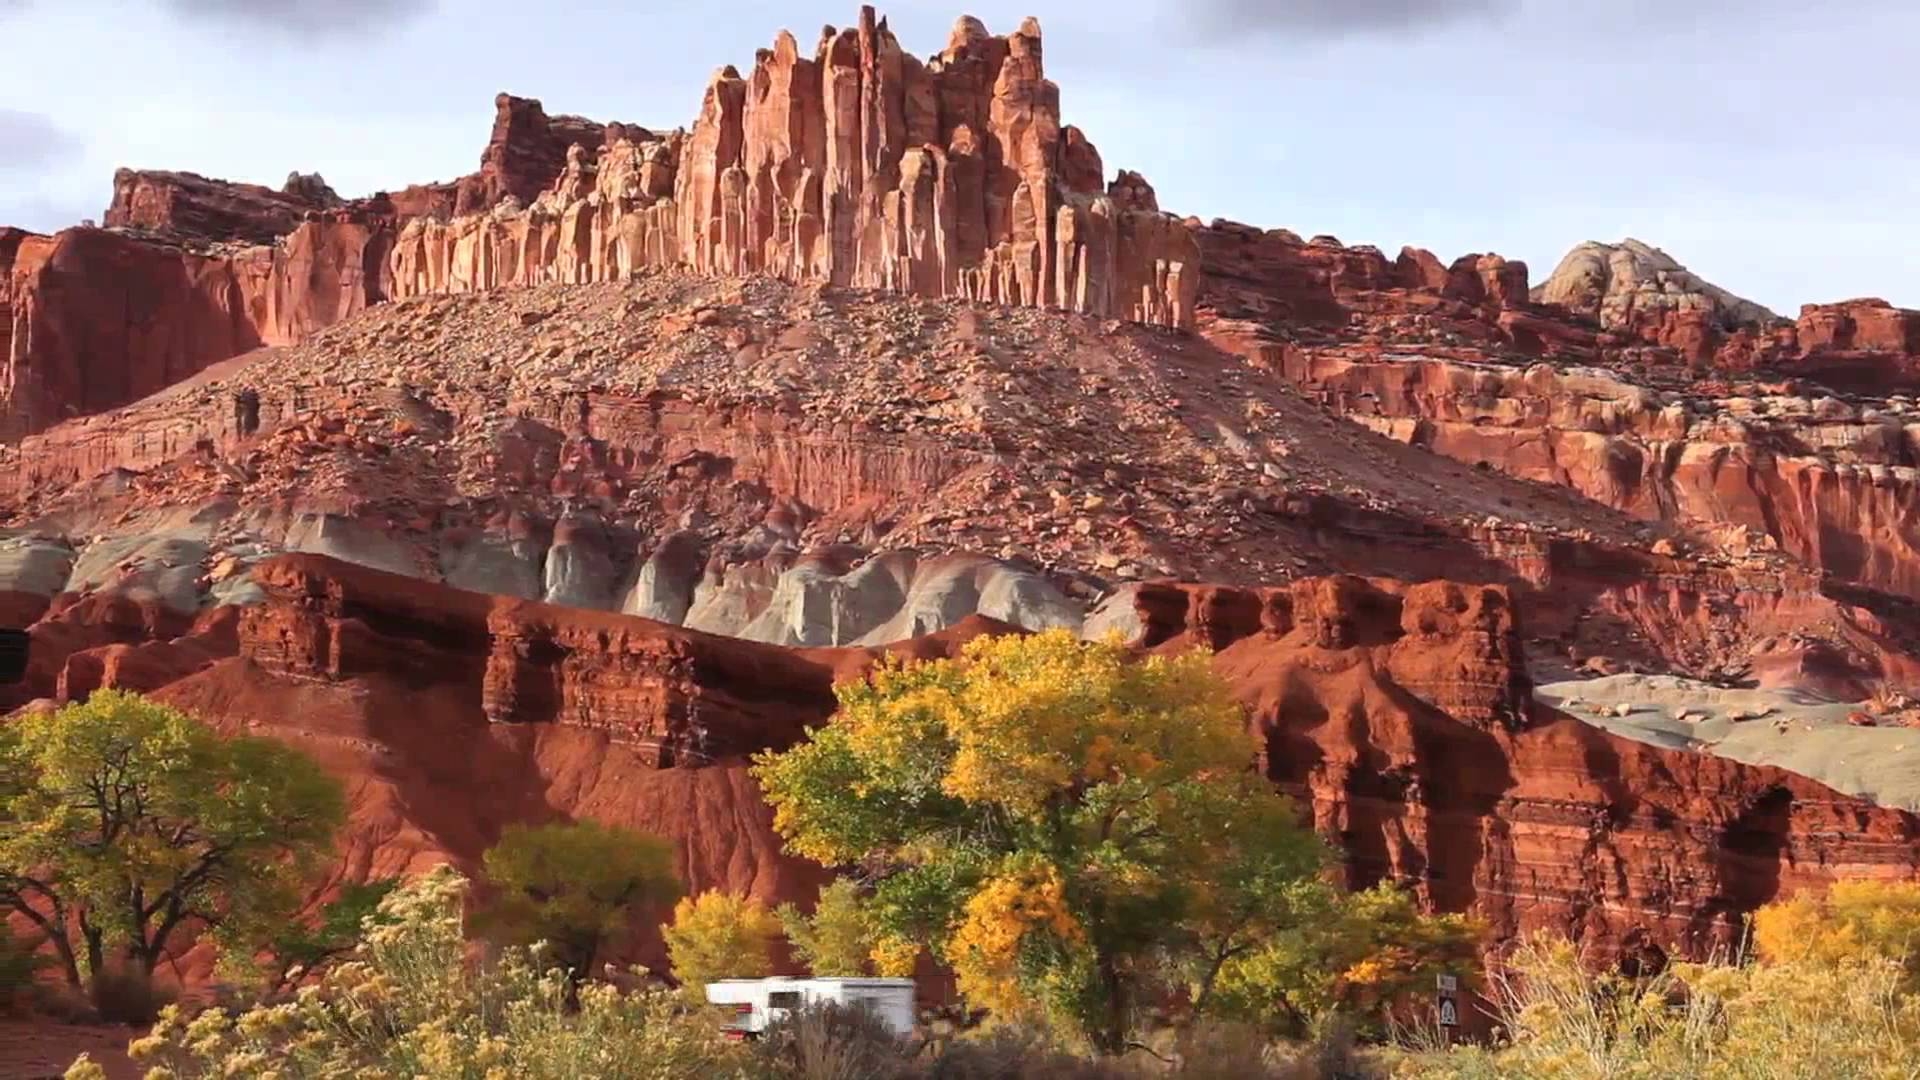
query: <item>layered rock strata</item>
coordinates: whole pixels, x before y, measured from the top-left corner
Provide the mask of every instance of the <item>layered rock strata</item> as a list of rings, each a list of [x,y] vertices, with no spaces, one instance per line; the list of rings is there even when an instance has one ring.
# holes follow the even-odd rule
[[[1413,887],[1431,907],[1479,912],[1502,938],[1550,927],[1606,952],[1635,930],[1695,957],[1731,942],[1745,913],[1777,896],[1847,878],[1913,879],[1920,871],[1920,818],[1866,804],[1784,771],[1626,741],[1531,702],[1513,599],[1504,587],[1326,577],[1265,590],[1154,584],[1133,589],[1129,617],[1140,650],[1211,649],[1262,738],[1259,765],[1343,851],[1353,885],[1388,879]],[[818,873],[780,855],[752,786],[737,784],[742,754],[789,745],[832,713],[831,683],[866,671],[880,649],[795,650],[703,635],[641,619],[480,596],[313,556],[281,556],[259,570],[266,594],[224,638],[217,616],[170,645],[127,642],[75,653],[66,663],[69,693],[125,680],[217,718],[264,717],[262,729],[310,748],[358,783],[347,874],[414,866],[424,854],[476,859],[489,830],[538,806],[649,830],[677,844],[691,888],[719,886],[776,897],[803,892]],[[949,632],[892,646],[912,656],[938,656],[997,624],[975,619]],[[716,820],[689,821],[689,810],[717,797]],[[645,795],[672,790],[681,803]]]
[[[1519,477],[1567,486],[1603,504],[1646,518],[1682,524],[1696,530],[1702,541],[1735,553],[1768,548],[1785,551],[1840,578],[1907,596],[1920,596],[1920,407],[1898,395],[1870,404],[1844,401],[1818,389],[1778,384],[1731,387],[1642,387],[1604,369],[1471,362],[1415,353],[1289,347],[1271,349],[1264,360],[1274,372],[1329,407],[1389,436],[1469,463],[1492,466]]]
[[[1385,879],[1414,884],[1432,907],[1480,913],[1502,938],[1548,928],[1607,952],[1637,929],[1682,955],[1699,957],[1736,944],[1745,913],[1773,898],[1847,878],[1912,879],[1920,874],[1920,817],[1873,807],[1790,772],[1624,740],[1527,701],[1512,602],[1502,588],[1336,578],[1298,582],[1281,595],[1196,588],[1151,598],[1162,648],[1208,643],[1265,740],[1262,768],[1311,811],[1316,827],[1345,853],[1351,885]],[[1258,623],[1219,617],[1223,608],[1260,612]]]

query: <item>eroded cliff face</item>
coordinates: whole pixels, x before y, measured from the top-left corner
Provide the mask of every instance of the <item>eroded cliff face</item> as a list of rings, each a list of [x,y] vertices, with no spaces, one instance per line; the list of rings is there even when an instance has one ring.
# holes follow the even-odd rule
[[[1690,528],[1700,543],[1738,554],[1761,549],[1779,549],[1844,579],[1912,597],[1920,592],[1920,411],[1904,395],[1857,403],[1833,397],[1821,387],[1784,383],[1647,385],[1631,382],[1608,369],[1478,361],[1384,349],[1271,347],[1259,362],[1328,407],[1397,439],[1470,463],[1491,466],[1520,477],[1569,487],[1607,506]]]
[[[1729,943],[1742,914],[1780,894],[1846,877],[1920,877],[1920,818],[1868,805],[1786,772],[1628,742],[1532,703],[1514,599],[1505,587],[1334,576],[1264,590],[1143,584],[1129,593],[1128,630],[1141,650],[1210,648],[1264,738],[1259,765],[1345,853],[1354,885],[1388,878],[1413,887],[1434,908],[1480,912],[1502,937],[1551,926],[1605,952],[1636,927],[1687,956]],[[562,812],[644,829],[674,841],[690,888],[724,887],[772,898],[800,895],[819,881],[819,870],[782,854],[742,763],[753,750],[790,745],[832,714],[832,682],[864,673],[882,649],[796,650],[700,634],[654,622],[467,593],[314,556],[283,556],[261,567],[264,603],[141,635],[129,621],[121,641],[74,652],[65,662],[64,695],[120,683],[302,745],[351,779],[354,803],[341,874],[400,873],[445,857],[470,863],[505,823]],[[890,649],[921,657],[950,655],[962,640],[1005,627],[976,620]]]
[[[1788,772],[1630,742],[1531,703],[1512,598],[1499,587],[1336,578],[1304,581],[1277,595],[1186,588],[1142,600],[1156,610],[1162,649],[1203,642],[1218,649],[1217,669],[1235,685],[1265,741],[1262,768],[1311,812],[1317,828],[1345,852],[1352,885],[1386,879],[1413,884],[1433,907],[1479,912],[1503,938],[1552,928],[1605,953],[1638,928],[1680,954],[1698,957],[1736,942],[1742,915],[1774,897],[1846,878],[1911,879],[1920,874],[1920,818],[1868,805]],[[1219,617],[1222,610],[1258,611],[1258,621]]]
[[[221,361],[262,346],[286,345],[384,299],[389,230],[382,222],[341,215],[304,222],[274,245],[207,251],[100,229],[76,228],[48,237],[15,232],[0,244],[0,439],[12,442],[71,418],[93,415],[163,390]]]
[[[319,176],[294,174],[280,190],[175,172],[121,169],[102,228],[78,227],[49,237],[0,228],[0,442],[16,440],[70,418],[92,415],[147,396],[253,348],[288,345],[390,297],[389,257],[401,223],[415,218],[481,212],[507,199],[529,198],[554,183],[575,145],[587,163],[607,140],[646,135],[643,129],[546,115],[538,101],[501,94],[493,131],[478,172],[451,183],[424,185],[354,200],[341,199]]]
[[[468,291],[510,284],[620,280],[642,267],[677,266],[724,275],[763,273],[783,278],[1070,310],[1176,327],[1190,327],[1199,283],[1199,253],[1186,226],[1155,210],[1151,189],[1131,175],[1103,193],[1101,159],[1080,131],[1061,125],[1058,88],[1044,77],[1040,26],[1029,18],[1016,33],[993,37],[976,19],[962,18],[943,51],[924,64],[903,49],[869,6],[852,29],[826,29],[809,59],[785,32],[744,77],[730,65],[713,76],[692,131],[657,139],[623,130],[602,153],[574,152],[559,180],[525,210],[409,225],[395,250],[392,270],[398,295]]]
[[[1769,373],[1810,377],[1835,390],[1872,396],[1913,388],[1920,374],[1920,314],[1872,298],[1804,306],[1797,321],[1787,321],[1690,273],[1664,253],[1634,240],[1620,245],[1589,243],[1575,247],[1543,284],[1530,290],[1526,265],[1493,255],[1466,255],[1448,265],[1422,249],[1405,248],[1392,261],[1373,246],[1348,247],[1325,235],[1306,240],[1284,229],[1265,230],[1236,222],[1189,220],[1204,256],[1199,323],[1205,334],[1250,356],[1262,345],[1293,344],[1383,347],[1453,359],[1508,362],[1521,359],[1564,359],[1653,374]]]

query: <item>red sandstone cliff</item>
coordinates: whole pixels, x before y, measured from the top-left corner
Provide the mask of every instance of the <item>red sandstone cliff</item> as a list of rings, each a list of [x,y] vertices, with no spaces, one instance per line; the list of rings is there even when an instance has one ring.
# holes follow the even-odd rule
[[[1266,740],[1261,765],[1345,852],[1355,884],[1388,878],[1412,885],[1436,908],[1480,911],[1503,936],[1549,926],[1605,948],[1636,926],[1690,955],[1727,942],[1741,914],[1783,892],[1857,876],[1920,877],[1920,818],[1870,806],[1785,772],[1628,742],[1531,704],[1513,601],[1504,588],[1333,577],[1266,591],[1150,585],[1136,595],[1142,649],[1211,648]],[[224,723],[252,727],[302,745],[356,782],[344,874],[396,873],[440,857],[471,862],[504,823],[559,812],[644,828],[673,840],[689,884],[789,897],[812,887],[819,871],[781,854],[742,765],[746,753],[789,744],[832,712],[831,682],[863,672],[879,650],[793,650],[704,635],[638,619],[464,593],[321,558],[291,555],[261,568],[268,600],[238,617],[205,618],[187,637],[78,651],[64,662],[66,693],[121,683],[148,690]],[[936,656],[993,624],[977,622],[896,648]]]
[[[209,179],[192,173],[121,169],[115,175],[113,196],[102,222],[108,228],[130,228],[208,242],[236,242],[268,244],[292,231],[307,214],[343,207],[346,203],[318,176],[292,175],[280,191],[256,185]]]
[[[47,237],[0,229],[0,441],[12,441],[70,418],[91,415],[158,392],[220,361],[264,345],[287,345],[386,298],[385,260],[392,233],[377,221],[325,218],[302,223],[275,245],[212,253],[99,229],[75,228]]]
[[[634,128],[613,134],[604,152],[571,157],[558,181],[524,212],[414,222],[403,232],[392,261],[396,295],[461,292],[510,284],[619,280],[646,266],[678,266],[720,274],[766,273],[783,278],[1064,309],[1179,327],[1191,326],[1200,257],[1185,226],[1154,210],[1151,191],[1136,175],[1107,195],[1098,153],[1079,131],[1061,124],[1058,88],[1044,77],[1039,25],[1030,19],[1016,33],[995,38],[972,18],[958,22],[945,50],[924,64],[902,50],[882,19],[864,7],[857,27],[824,32],[809,60],[785,32],[744,77],[730,65],[713,76],[690,134],[656,138]]]
[[[648,136],[644,129],[546,115],[539,101],[502,94],[497,98],[494,128],[478,172],[449,184],[425,185],[343,201],[318,176],[293,175],[281,191],[176,172],[119,170],[103,229],[76,228],[48,237],[0,228],[0,441],[13,441],[72,417],[91,415],[157,392],[214,364],[263,345],[287,345],[389,297],[389,257],[398,225],[406,220],[484,211],[506,199],[530,199],[563,172],[570,146],[583,145],[587,160],[608,140]]]

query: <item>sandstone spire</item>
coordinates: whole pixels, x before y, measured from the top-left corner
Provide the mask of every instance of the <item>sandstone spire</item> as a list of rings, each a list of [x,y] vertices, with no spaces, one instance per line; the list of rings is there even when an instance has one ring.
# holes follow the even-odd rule
[[[460,291],[514,283],[609,280],[648,265],[678,264],[716,274],[765,273],[776,277],[1070,310],[1180,327],[1191,327],[1200,251],[1185,225],[1159,212],[1143,179],[1123,173],[1111,197],[1104,191],[1101,158],[1082,131],[1061,125],[1059,88],[1045,77],[1040,23],[1029,17],[1012,35],[994,36],[974,17],[958,20],[943,51],[923,62],[903,50],[885,21],[867,6],[851,28],[825,27],[809,60],[789,32],[758,53],[749,74],[727,65],[712,76],[690,132],[657,138],[639,129],[609,129],[607,149],[573,157],[554,186],[526,209],[412,222],[402,234],[391,261],[396,296]]]

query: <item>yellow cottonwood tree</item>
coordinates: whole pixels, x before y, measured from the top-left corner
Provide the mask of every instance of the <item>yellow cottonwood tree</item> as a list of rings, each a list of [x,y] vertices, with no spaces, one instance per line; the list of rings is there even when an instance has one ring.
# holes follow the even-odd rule
[[[873,874],[873,919],[889,940],[922,944],[951,965],[969,998],[998,1012],[1039,1011],[1075,1027],[1102,1051],[1122,1049],[1141,1005],[1185,983],[1185,967],[1199,957],[1237,955],[1274,927],[1262,897],[1288,882],[1317,879],[1327,854],[1284,797],[1252,770],[1256,747],[1244,715],[1203,654],[1138,658],[1117,642],[1083,643],[1066,631],[976,639],[954,660],[885,663],[867,678],[837,686],[839,712],[805,744],[759,757],[754,771],[775,811],[775,825],[793,849],[829,865],[859,865]]]
[[[711,889],[696,896],[683,898],[674,906],[672,921],[661,927],[674,972],[691,999],[704,1001],[704,983],[726,978],[749,978],[765,976],[771,972],[770,949],[781,929],[779,921],[760,901]]]

